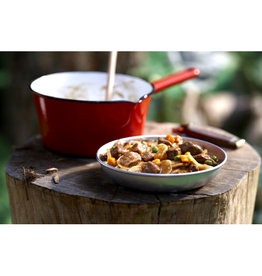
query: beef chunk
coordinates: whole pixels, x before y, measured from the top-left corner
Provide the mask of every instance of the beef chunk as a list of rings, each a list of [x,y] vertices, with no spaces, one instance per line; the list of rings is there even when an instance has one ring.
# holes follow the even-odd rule
[[[103,161],[107,161],[107,153],[103,153],[105,154],[100,154],[99,158]]]
[[[198,165],[197,167],[196,165],[192,163],[189,165],[189,169],[191,172],[198,171],[199,171]]]
[[[124,147],[128,145],[132,144],[132,141],[128,140],[129,141],[125,141],[123,145]]]
[[[127,152],[125,153],[119,158],[117,162],[121,165],[125,167],[130,167],[135,165],[138,164],[139,161],[141,161],[141,157],[140,154],[139,154],[135,152]]]
[[[170,160],[174,160],[174,157],[181,154],[181,149],[178,147],[172,147],[168,149],[166,153],[167,153],[167,158]]]
[[[158,139],[158,144],[161,144],[162,143],[168,146],[172,146],[172,143],[166,139],[161,137],[159,138]]]
[[[158,142],[158,140],[145,140],[148,146],[152,148],[152,147],[157,146]]]
[[[137,141],[136,141],[131,148],[129,148],[130,151],[139,152],[140,154],[148,150],[148,148],[146,144],[142,144],[141,142]]]
[[[189,152],[193,155],[195,155],[199,154],[203,152],[203,150],[200,146],[187,141],[180,145],[181,150],[183,154],[187,152]]]
[[[111,155],[115,158],[118,159],[120,155],[128,151],[123,147],[123,146],[120,141],[117,141],[110,150]]]
[[[153,160],[154,156],[152,152],[148,151],[145,151],[145,152],[141,154],[142,160],[146,162]]]
[[[209,155],[203,154],[198,154],[194,156],[193,156],[196,161],[200,163],[204,164],[206,160],[209,160],[213,162],[213,160]]]
[[[157,165],[150,161],[148,162],[146,162],[142,164],[142,172],[147,173],[160,173],[160,169]]]

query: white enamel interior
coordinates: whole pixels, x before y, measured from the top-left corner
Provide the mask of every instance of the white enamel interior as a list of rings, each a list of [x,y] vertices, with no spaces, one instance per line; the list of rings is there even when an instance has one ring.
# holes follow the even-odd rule
[[[57,98],[78,100],[83,101],[105,101],[106,88],[107,82],[107,72],[64,72],[62,73],[56,73],[43,76],[32,82],[31,87],[32,90],[40,94]],[[122,100],[127,101],[138,102],[140,98],[152,92],[152,85],[144,80],[132,76],[120,74],[116,74],[115,79],[115,84],[113,90],[111,101],[117,101]]]

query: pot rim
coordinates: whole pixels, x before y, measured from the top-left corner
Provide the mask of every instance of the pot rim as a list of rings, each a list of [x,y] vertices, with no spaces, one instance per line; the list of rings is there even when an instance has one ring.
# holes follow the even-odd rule
[[[140,103],[149,96],[153,94],[155,92],[154,85],[150,82],[138,77],[125,74],[118,73],[115,75],[124,76],[130,76],[133,78],[144,81],[151,85],[152,89],[151,92],[148,93],[140,97],[138,101],[119,100],[113,101],[98,101],[82,100],[74,99],[62,98],[43,94],[34,90],[33,91],[32,85],[33,83],[43,77],[52,75],[68,73],[74,73],[72,74],[79,73],[106,73],[108,72],[98,71],[63,71],[61,72],[57,72],[44,75],[41,76],[31,81],[29,86],[32,93],[37,95],[40,96],[44,97],[58,100],[75,102],[90,103],[98,104],[99,103],[107,104],[118,103],[133,103],[135,104]]]

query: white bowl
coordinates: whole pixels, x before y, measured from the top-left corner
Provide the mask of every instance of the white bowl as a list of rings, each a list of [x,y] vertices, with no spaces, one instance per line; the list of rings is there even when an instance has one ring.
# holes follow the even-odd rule
[[[183,141],[190,141],[208,150],[209,155],[215,155],[218,159],[218,165],[209,169],[193,172],[177,174],[164,174],[144,173],[132,172],[119,169],[105,163],[100,159],[100,155],[106,153],[106,150],[111,148],[117,140],[112,141],[104,145],[98,149],[96,157],[103,170],[112,180],[120,185],[139,190],[151,192],[180,192],[199,188],[205,185],[211,178],[215,176],[226,162],[227,158],[226,152],[221,148],[209,142],[187,137],[183,137]],[[143,135],[141,136],[136,136],[119,139],[122,142],[139,139],[156,139],[160,137],[165,137],[165,135]]]

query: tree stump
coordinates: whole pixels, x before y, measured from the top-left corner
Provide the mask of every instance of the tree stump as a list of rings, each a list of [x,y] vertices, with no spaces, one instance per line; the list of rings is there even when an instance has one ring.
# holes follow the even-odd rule
[[[228,161],[221,170],[210,182],[200,189],[183,193],[149,193],[132,190],[112,183],[104,174],[95,159],[76,158],[63,155],[50,151],[43,146],[40,136],[31,138],[28,143],[14,151],[6,167],[7,184],[9,193],[11,212],[13,223],[52,223],[117,224],[176,224],[229,224],[252,223],[260,165],[260,157],[254,149],[248,144],[237,150],[225,149],[228,155]],[[169,123],[161,123],[148,122],[144,134],[164,134],[171,133],[171,129],[176,125]],[[59,183],[55,184],[52,174],[46,174],[45,170],[54,167],[58,168]]]

